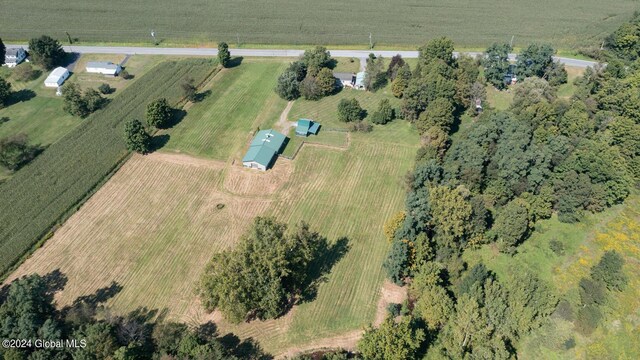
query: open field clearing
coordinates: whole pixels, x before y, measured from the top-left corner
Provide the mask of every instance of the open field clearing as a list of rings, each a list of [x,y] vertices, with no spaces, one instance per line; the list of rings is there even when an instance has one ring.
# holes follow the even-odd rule
[[[172,129],[167,131],[170,135],[170,140],[163,150],[168,151],[178,151],[196,156],[203,156],[225,161],[232,155],[244,150],[245,141],[249,141],[253,130],[264,125],[273,124],[286,104],[285,100],[280,99],[273,90],[277,77],[288,64],[282,62],[255,60],[243,60],[243,64],[235,68],[221,70],[203,90],[207,95],[202,101],[191,106],[186,117]]]
[[[75,214],[65,224],[36,254],[26,261],[12,277],[33,272],[45,273],[58,268],[69,277],[69,282],[58,299],[59,304],[68,304],[80,295],[92,293],[96,289],[109,286],[113,280],[124,287],[111,302],[120,311],[130,311],[142,305],[161,310],[168,307],[175,313],[184,314],[193,301],[193,280],[197,279],[203,266],[215,252],[223,250],[232,245],[255,216],[263,212],[271,201],[267,199],[234,197],[215,190],[222,180],[224,163],[209,161],[210,165],[206,167],[167,161],[162,157],[136,155]],[[216,204],[224,204],[224,209],[217,209]]]
[[[195,158],[181,154],[163,153],[134,157],[104,186],[40,249],[11,276],[34,272],[46,272],[59,268],[70,280],[58,300],[62,304],[116,282],[124,288],[106,304],[119,313],[143,306],[168,311],[169,317],[195,323],[214,318],[223,332],[232,331],[242,337],[254,337],[269,351],[277,354],[293,347],[306,344],[313,340],[360,330],[366,324],[374,321],[384,275],[380,266],[389,246],[382,234],[382,224],[390,214],[402,208],[405,195],[402,184],[403,175],[411,167],[418,140],[406,122],[396,122],[367,134],[353,134],[348,151],[314,146],[304,147],[294,162],[279,158],[274,169],[265,173],[248,170],[224,161]],[[213,252],[222,250],[231,245],[251,222],[251,218],[260,214],[271,214],[292,224],[304,219],[332,241],[345,237],[351,248],[321,286],[316,300],[297,306],[281,319],[238,325],[227,324],[217,313],[206,315],[193,293],[194,283]],[[382,146],[376,141],[385,137],[385,133],[398,135]],[[226,205],[221,211],[216,208],[218,202]],[[244,134],[237,141],[244,143]]]
[[[133,118],[143,119],[144,110],[148,101],[165,96],[172,105],[181,101],[180,83],[189,75],[199,83],[216,70],[216,65],[209,60],[192,59],[179,62],[165,62],[121,92],[107,107],[94,113],[60,140],[54,143],[33,161],[0,185],[0,273],[6,272],[26,253],[55,225],[73,212],[73,207],[77,205],[116,168],[120,162],[128,156],[123,137],[123,124],[125,120]]]
[[[630,281],[624,291],[611,296],[612,300],[602,309],[605,316],[601,324],[591,336],[585,337],[573,331],[573,324],[558,318],[552,318],[550,324],[522,339],[523,359],[547,358],[560,359],[593,358],[603,359],[640,358],[640,345],[637,341],[640,331],[640,264],[638,260],[640,253],[640,197],[637,193],[631,195],[624,203],[602,213],[588,216],[583,222],[575,224],[560,223],[555,217],[538,223],[534,235],[521,245],[517,255],[512,258],[491,246],[484,246],[479,251],[465,251],[465,258],[472,265],[481,261],[500,277],[512,271],[531,271],[553,285],[559,295],[565,295],[572,302],[579,302],[578,283],[581,278],[588,275],[591,267],[598,262],[603,253],[608,250],[617,250],[625,259],[624,271]],[[549,242],[554,239],[562,241],[565,246],[565,255],[557,255],[549,247]],[[562,342],[575,335],[576,346],[569,350],[562,349]]]
[[[369,33],[373,33],[373,42],[380,44],[422,44],[427,39],[438,36],[449,36],[460,46],[482,46],[494,41],[508,41],[515,35],[515,45],[536,41],[547,41],[566,48],[585,43],[593,45],[630,17],[639,6],[635,0],[613,0],[609,1],[585,0],[578,2],[566,0],[510,1],[487,0],[471,4],[462,0],[435,0],[429,1],[403,0],[370,2],[361,0],[342,1],[332,0],[320,2],[307,0],[243,1],[225,0],[204,2],[193,0],[175,2],[166,0],[122,1],[103,2],[96,0],[26,0],[18,2],[3,0],[0,4],[3,16],[0,33],[4,39],[23,40],[46,33],[67,41],[66,31],[74,38],[87,42],[151,42],[150,29],[157,31],[157,37],[168,43],[225,41],[252,44],[369,44]]]

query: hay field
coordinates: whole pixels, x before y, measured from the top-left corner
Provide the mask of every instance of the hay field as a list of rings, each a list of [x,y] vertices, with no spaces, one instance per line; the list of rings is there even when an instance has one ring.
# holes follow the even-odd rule
[[[87,42],[143,42],[151,44],[151,29],[165,43],[210,43],[214,41],[249,44],[343,44],[368,46],[370,32],[376,44],[421,44],[430,38],[445,35],[453,38],[458,46],[483,46],[495,41],[508,41],[515,35],[515,45],[520,46],[533,41],[548,41],[561,48],[567,48],[586,43],[593,45],[630,17],[639,4],[633,0],[583,0],[578,2],[568,0],[510,1],[488,0],[472,2],[461,0],[407,0],[379,1],[351,0],[347,1],[271,0],[239,1],[235,0],[135,1],[117,0],[106,2],[95,0],[27,0],[17,1],[1,0],[0,8],[4,20],[0,23],[0,36],[6,40],[23,40],[46,33],[67,41],[66,31],[71,37]]]

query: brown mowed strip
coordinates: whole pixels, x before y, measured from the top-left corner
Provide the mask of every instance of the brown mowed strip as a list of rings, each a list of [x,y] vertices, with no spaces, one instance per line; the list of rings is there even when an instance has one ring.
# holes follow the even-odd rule
[[[127,311],[143,306],[153,309],[163,310],[168,307],[170,317],[180,319],[188,315],[189,309],[195,301],[194,284],[206,263],[214,253],[230,247],[250,224],[253,218],[266,210],[272,201],[262,198],[246,198],[234,196],[220,190],[224,169],[215,162],[192,159],[178,155],[157,154],[150,156],[135,155],[75,214],[61,227],[51,239],[8,278],[7,282],[26,274],[35,273],[45,274],[58,268],[68,279],[65,289],[56,296],[59,306],[67,305],[79,296],[90,294],[101,288],[108,286],[114,281],[124,288],[106,304],[118,312]],[[224,208],[218,209],[217,204],[225,204]]]

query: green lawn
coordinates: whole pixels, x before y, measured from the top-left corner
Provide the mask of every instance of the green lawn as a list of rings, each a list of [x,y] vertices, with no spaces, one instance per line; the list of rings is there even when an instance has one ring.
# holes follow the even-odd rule
[[[365,47],[371,39],[376,45],[407,44],[417,45],[437,36],[449,36],[461,47],[485,46],[497,41],[508,41],[514,36],[514,47],[533,42],[550,42],[557,47],[574,48],[579,45],[599,45],[602,38],[631,17],[638,4],[633,0],[584,0],[579,2],[567,0],[511,1],[488,0],[472,4],[464,0],[432,0],[428,2],[412,0],[401,0],[368,2],[361,0],[340,1],[336,0],[319,1],[303,0],[242,1],[232,0],[204,1],[195,0],[175,1],[153,0],[104,2],[96,0],[25,0],[17,2],[3,2],[0,32],[4,40],[24,40],[43,34],[49,34],[67,42],[65,31],[80,41],[105,42],[143,42],[151,44],[150,30],[154,29],[162,43],[200,44],[215,41],[250,44],[349,44]]]
[[[45,88],[43,83],[48,74],[44,71],[38,79],[26,83],[14,81],[9,75],[9,80],[12,84],[12,90],[27,94],[34,97],[8,106],[0,110],[0,117],[9,117],[10,121],[0,125],[0,138],[21,133],[26,134],[29,138],[30,142],[47,146],[54,142],[79,124],[82,120],[68,114],[64,111],[62,98],[55,95],[56,90],[51,88]]]
[[[294,121],[300,118],[308,118],[320,123],[325,128],[347,128],[347,124],[340,122],[337,118],[337,105],[341,99],[356,98],[360,104],[367,112],[367,120],[378,107],[380,100],[388,98],[391,102],[392,106],[399,107],[401,101],[393,97],[390,88],[390,84],[388,86],[374,93],[351,89],[346,88],[334,95],[323,98],[317,101],[313,101],[301,99],[297,99],[288,117],[290,121]]]
[[[267,349],[277,353],[283,349],[362,328],[373,320],[384,274],[382,264],[389,245],[382,232],[382,226],[388,217],[402,209],[406,194],[403,187],[403,175],[411,168],[419,141],[418,136],[408,123],[399,121],[383,126],[376,127],[372,133],[354,133],[347,151],[305,145],[293,161],[294,171],[287,183],[275,195],[276,203],[271,206],[268,212],[291,224],[304,220],[332,241],[346,237],[351,248],[334,268],[326,282],[320,286],[317,298],[296,308],[291,316],[273,321],[234,325],[223,322],[219,324],[222,330],[231,331],[241,336],[253,336]]]
[[[273,90],[277,77],[288,64],[281,62],[254,60],[248,59],[237,67],[221,71],[203,91],[211,91],[202,101],[188,108],[186,117],[172,129],[166,131],[171,138],[163,150],[168,151],[177,151],[196,156],[225,160],[242,149],[250,138],[252,131],[259,127],[268,127],[274,123],[286,106],[286,102],[278,97]]]

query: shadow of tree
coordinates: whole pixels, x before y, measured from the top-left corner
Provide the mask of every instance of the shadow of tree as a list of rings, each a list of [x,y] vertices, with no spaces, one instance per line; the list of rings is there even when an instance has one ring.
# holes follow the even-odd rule
[[[81,296],[75,299],[72,304],[64,307],[60,312],[68,324],[79,325],[90,322],[96,315],[100,307],[107,301],[112,298],[124,288],[121,285],[114,281],[110,285],[97,290],[92,294]]]
[[[25,102],[30,100],[36,97],[36,93],[33,90],[29,89],[20,89],[22,90],[15,91],[11,93],[5,104],[7,107],[21,102]]]
[[[162,134],[154,136],[153,136],[151,140],[151,152],[157,151],[158,150],[165,146],[168,142],[170,138],[170,134]]]
[[[212,93],[212,91],[211,90],[207,90],[196,94],[195,95],[193,99],[193,102],[200,102],[202,101]]]
[[[310,264],[306,282],[303,287],[303,291],[298,298],[297,303],[302,303],[314,300],[317,296],[317,291],[320,284],[326,282],[332,269],[346,254],[350,250],[349,240],[345,237],[341,237],[334,243],[329,245],[327,241],[322,242],[316,253],[315,260]]]
[[[233,355],[241,359],[264,360],[273,359],[273,356],[265,352],[257,341],[252,338],[247,338],[242,341],[239,337],[232,333],[229,333],[219,338],[220,343]]]
[[[237,57],[232,57],[227,64],[227,68],[233,68],[241,65],[243,58],[242,56],[235,56]]]

